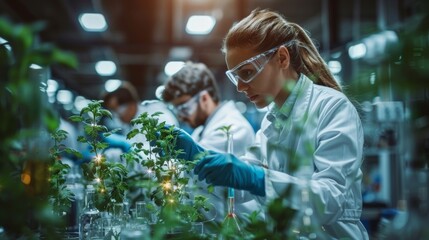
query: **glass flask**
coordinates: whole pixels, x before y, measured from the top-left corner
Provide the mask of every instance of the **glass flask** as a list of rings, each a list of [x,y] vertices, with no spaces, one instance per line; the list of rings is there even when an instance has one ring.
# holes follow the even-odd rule
[[[310,180],[314,169],[310,166],[302,166],[299,171],[298,177],[302,180],[300,188],[300,208],[296,213],[292,223],[292,226],[290,234],[291,235],[290,239],[308,240],[313,239],[318,239],[322,240],[331,238],[325,233],[314,212],[311,201],[311,197]]]
[[[114,236],[118,236],[120,233],[122,228],[124,228],[126,223],[124,217],[124,204],[122,203],[114,203],[113,206],[113,210],[112,214],[111,225],[109,231],[109,233],[113,235]]]
[[[228,188],[227,207],[228,205],[226,216],[222,224],[222,239],[228,239],[231,237],[238,237],[243,235],[242,229],[239,223],[239,221],[235,212],[235,207],[234,205],[235,203],[234,188]],[[229,132],[227,132],[227,153],[232,154],[233,152],[233,135]]]
[[[100,228],[98,225],[101,221],[101,214],[99,210],[95,206],[94,202],[95,194],[95,190],[93,185],[88,185],[85,194],[85,205],[79,218],[79,233],[80,239],[93,239],[99,237],[100,233]]]

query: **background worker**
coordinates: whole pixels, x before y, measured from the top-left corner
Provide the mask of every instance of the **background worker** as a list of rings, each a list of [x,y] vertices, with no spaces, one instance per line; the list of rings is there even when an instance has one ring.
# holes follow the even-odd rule
[[[165,84],[165,88],[162,94],[162,99],[166,102],[172,104],[179,119],[185,122],[194,129],[192,133],[192,138],[200,144],[209,150],[214,150],[226,153],[227,147],[226,134],[218,128],[231,125],[230,131],[233,135],[233,146],[234,153],[238,156],[243,155],[247,147],[254,143],[254,131],[251,125],[240,112],[233,101],[221,101],[220,93],[213,74],[204,63],[199,63],[187,62],[183,68],[169,78]],[[218,211],[216,220],[221,221],[224,219],[226,210],[225,188],[221,187],[216,187],[213,194],[209,194],[206,189],[206,185],[201,185],[202,193],[210,198],[210,202],[214,203]],[[244,214],[259,210],[257,202],[253,200],[248,202],[244,202],[236,205],[237,212]],[[240,197],[241,192],[237,191],[235,196]]]

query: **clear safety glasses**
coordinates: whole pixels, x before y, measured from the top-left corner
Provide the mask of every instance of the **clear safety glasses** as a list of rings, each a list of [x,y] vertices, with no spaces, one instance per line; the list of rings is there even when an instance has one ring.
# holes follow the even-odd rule
[[[275,47],[251,58],[242,62],[232,69],[225,72],[227,76],[233,84],[237,86],[239,80],[245,83],[250,83],[264,68],[271,58],[273,54],[277,51],[279,47]]]
[[[197,108],[198,104],[199,96],[200,98],[200,93],[199,93],[195,95],[194,96],[184,103],[176,106],[173,108],[176,115],[181,117],[185,117],[189,116],[194,113]]]

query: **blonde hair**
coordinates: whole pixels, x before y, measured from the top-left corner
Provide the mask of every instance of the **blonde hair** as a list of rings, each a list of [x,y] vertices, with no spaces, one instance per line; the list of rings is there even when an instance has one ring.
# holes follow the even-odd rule
[[[305,30],[296,23],[288,22],[281,14],[265,9],[266,10],[255,9],[246,17],[232,27],[230,29],[223,41],[222,52],[226,53],[227,49],[236,48],[251,48],[258,52],[262,52],[281,45],[285,45],[290,53],[291,61],[291,65],[298,73],[302,73],[310,78],[317,84],[326,86],[341,91],[341,88],[332,75],[324,60],[323,60],[314,44]]]

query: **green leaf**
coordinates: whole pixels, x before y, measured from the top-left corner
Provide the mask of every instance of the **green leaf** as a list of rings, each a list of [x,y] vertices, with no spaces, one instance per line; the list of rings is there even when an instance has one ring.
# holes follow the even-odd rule
[[[77,141],[82,143],[86,143],[87,141],[87,139],[83,136],[78,136]]]
[[[213,185],[209,185],[208,187],[207,185],[207,189],[208,193],[213,193],[214,191],[214,186]]]
[[[52,110],[48,108],[45,108],[44,114],[42,114],[43,118],[43,121],[49,132],[55,132],[56,129],[58,129],[60,122],[58,116],[56,116]]]
[[[139,129],[134,129],[130,131],[127,135],[127,139],[129,139],[133,138],[139,133]]]
[[[112,116],[111,112],[105,109],[101,109],[100,112],[102,116],[109,117],[111,120]]]
[[[79,115],[73,115],[69,117],[69,120],[75,122],[81,122],[83,121],[83,117]]]

